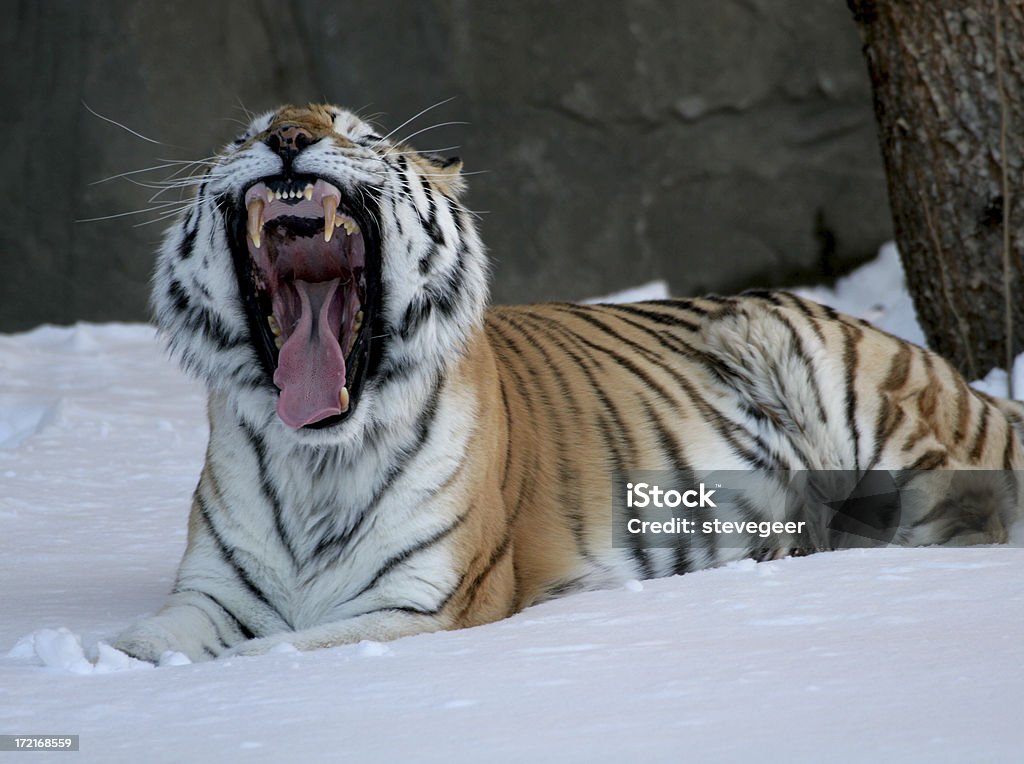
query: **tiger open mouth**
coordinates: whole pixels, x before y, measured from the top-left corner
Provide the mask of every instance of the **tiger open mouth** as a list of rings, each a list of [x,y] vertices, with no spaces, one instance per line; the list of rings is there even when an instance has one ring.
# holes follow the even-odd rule
[[[379,259],[374,232],[369,226],[373,216],[358,214],[336,185],[322,178],[310,176],[270,176],[247,188],[233,228],[235,263],[254,342],[278,394],[277,414],[291,428],[330,426],[352,413],[368,371],[379,280]]]

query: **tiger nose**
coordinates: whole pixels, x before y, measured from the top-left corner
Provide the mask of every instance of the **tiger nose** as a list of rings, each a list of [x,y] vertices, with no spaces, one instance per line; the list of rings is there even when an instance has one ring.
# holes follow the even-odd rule
[[[296,124],[282,124],[272,130],[266,138],[264,142],[288,164],[305,148],[313,142],[313,136],[311,132]]]

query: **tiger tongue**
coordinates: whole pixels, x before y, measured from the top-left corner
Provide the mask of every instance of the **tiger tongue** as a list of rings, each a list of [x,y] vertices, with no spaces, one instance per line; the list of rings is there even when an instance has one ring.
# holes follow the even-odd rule
[[[344,358],[338,339],[341,321],[341,307],[335,297],[341,278],[320,282],[293,281],[294,287],[299,297],[301,313],[292,332],[280,349],[278,364],[272,381],[281,390],[278,400],[277,411],[282,421],[290,427],[298,428],[341,412],[339,397],[346,381],[346,371]]]

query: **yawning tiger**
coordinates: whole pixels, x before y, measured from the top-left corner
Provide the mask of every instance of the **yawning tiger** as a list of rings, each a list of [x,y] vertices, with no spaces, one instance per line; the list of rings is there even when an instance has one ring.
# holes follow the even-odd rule
[[[154,282],[156,320],[176,356],[208,385],[210,436],[205,465],[192,502],[188,547],[164,609],[130,628],[115,644],[136,657],[157,662],[165,651],[184,651],[192,660],[262,652],[283,641],[305,649],[488,623],[547,598],[639,578],[672,575],[751,556],[765,558],[841,545],[831,516],[812,501],[791,501],[794,475],[841,470],[856,477],[886,470],[908,497],[921,476],[947,475],[945,482],[923,481],[880,543],[1000,542],[1018,514],[1021,407],[972,391],[944,359],[820,305],[777,292],[617,305],[554,304],[487,308],[487,260],[470,214],[460,205],[460,164],[390,141],[350,112],[324,104],[264,113],[214,161],[189,207],[164,241]],[[614,527],[624,507],[617,483],[640,469],[696,481],[711,470],[757,472],[760,488],[741,492],[729,511],[739,520],[806,523],[806,538],[685,536],[656,546],[635,535],[619,544]],[[964,470],[981,468],[989,479],[963,480]]]

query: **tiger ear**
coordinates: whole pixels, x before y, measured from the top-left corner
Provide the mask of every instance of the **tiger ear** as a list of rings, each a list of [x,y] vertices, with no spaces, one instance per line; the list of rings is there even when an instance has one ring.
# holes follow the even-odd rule
[[[420,155],[429,163],[432,181],[445,192],[453,196],[458,196],[464,189],[465,183],[461,175],[463,163],[459,157],[447,157],[434,153],[424,153]]]

